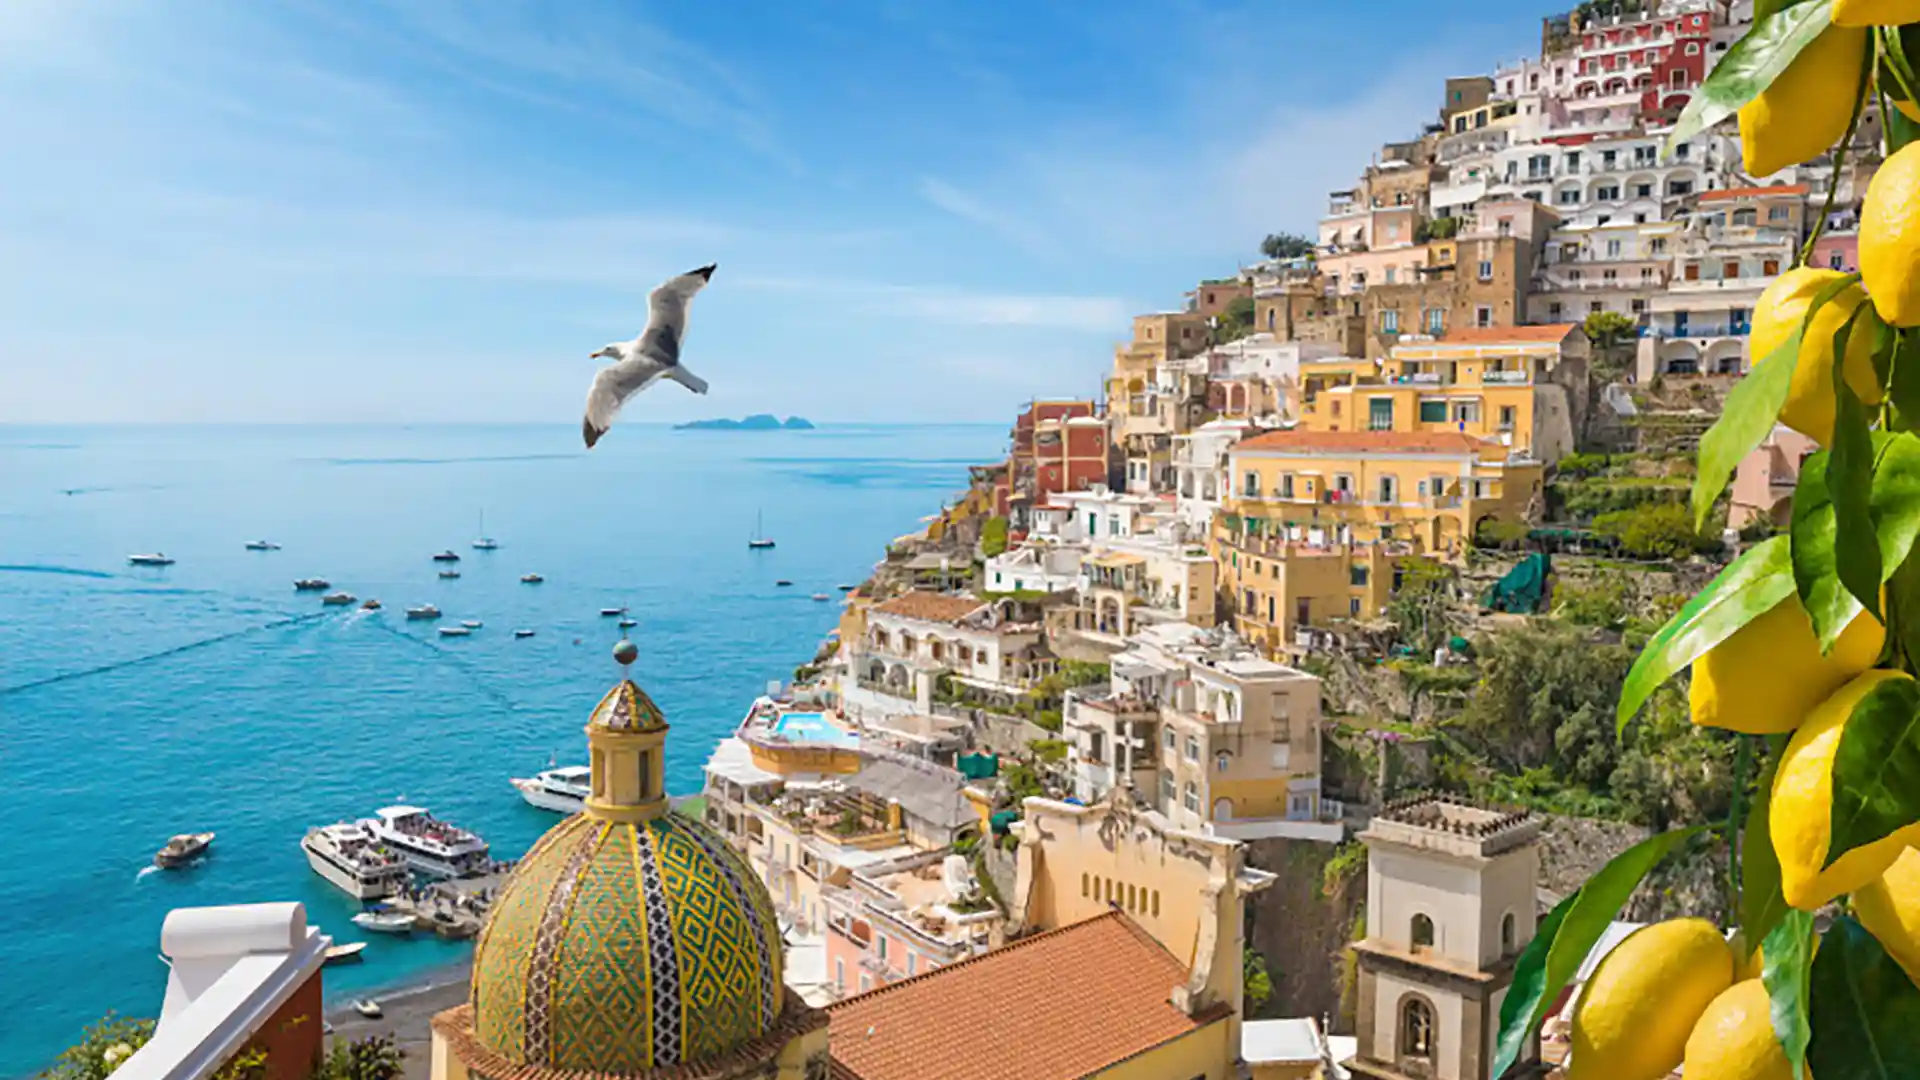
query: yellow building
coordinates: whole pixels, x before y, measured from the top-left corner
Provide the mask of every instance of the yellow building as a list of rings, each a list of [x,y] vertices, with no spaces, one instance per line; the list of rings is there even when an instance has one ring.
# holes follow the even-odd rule
[[[1574,323],[1549,326],[1461,328],[1434,340],[1403,337],[1379,363],[1348,358],[1302,362],[1299,367],[1304,399],[1300,414],[1301,429],[1322,432],[1460,432],[1500,444],[1513,452],[1551,464],[1572,450],[1588,404],[1586,380],[1590,346],[1582,329]]]
[[[1299,630],[1325,626],[1334,619],[1376,619],[1388,604],[1404,560],[1414,553],[1410,542],[1316,543],[1246,529],[1222,527],[1215,541],[1223,582],[1233,601],[1233,624],[1237,633],[1271,657],[1300,660],[1310,651],[1301,641]]]
[[[1231,549],[1249,537],[1331,544],[1380,541],[1410,541],[1419,552],[1456,553],[1464,549],[1482,519],[1525,521],[1542,496],[1543,466],[1536,460],[1515,457],[1508,447],[1459,432],[1321,431],[1295,430],[1262,435],[1238,444],[1229,453],[1230,494],[1216,523],[1216,545]]]
[[[1207,382],[1205,371],[1176,370],[1176,363],[1204,351],[1212,342],[1206,316],[1194,311],[1141,315],[1133,318],[1133,340],[1116,348],[1114,367],[1106,382],[1107,412],[1114,422],[1116,435],[1123,440],[1186,431],[1204,421]]]

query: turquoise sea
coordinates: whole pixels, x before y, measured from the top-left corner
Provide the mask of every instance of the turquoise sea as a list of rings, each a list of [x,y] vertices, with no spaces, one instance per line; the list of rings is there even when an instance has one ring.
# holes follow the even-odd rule
[[[156,954],[162,917],[173,906],[297,899],[339,941],[363,937],[348,921],[356,905],[309,872],[297,843],[307,827],[363,815],[403,797],[484,834],[499,857],[516,857],[557,818],[524,806],[507,780],[585,758],[581,724],[618,673],[609,653],[620,632],[598,609],[626,604],[638,620],[636,677],[670,717],[669,788],[697,792],[704,758],[759,692],[809,658],[838,617],[841,584],[861,581],[889,539],[913,529],[966,481],[966,466],[1002,452],[1004,427],[830,427],[806,433],[687,432],[623,423],[590,454],[573,426],[292,427],[0,427],[0,1077],[33,1072],[105,1011],[156,1014],[166,973]],[[364,964],[328,969],[329,996],[406,981],[463,956],[468,946],[374,938]],[[185,872],[142,872],[171,833],[216,830],[212,857]],[[424,601],[485,626],[466,639],[443,639],[402,609]],[[386,606],[378,613],[329,608],[291,583],[309,575]],[[430,554],[450,547],[462,555],[459,580],[441,581]],[[170,568],[131,568],[125,556],[157,550],[177,560]],[[748,551],[758,512],[778,548]],[[481,516],[499,551],[473,551]],[[244,551],[251,539],[278,541],[280,551]]]

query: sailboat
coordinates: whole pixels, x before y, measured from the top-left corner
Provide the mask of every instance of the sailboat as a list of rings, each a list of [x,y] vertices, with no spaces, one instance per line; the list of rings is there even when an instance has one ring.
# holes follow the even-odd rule
[[[749,541],[747,546],[751,549],[770,549],[775,547],[775,541],[771,538],[764,535],[762,515],[756,511],[756,526],[753,537]]]
[[[484,510],[480,513],[479,532],[479,537],[472,542],[472,547],[477,550],[489,551],[496,550],[499,546],[496,541],[486,535],[484,524]]]

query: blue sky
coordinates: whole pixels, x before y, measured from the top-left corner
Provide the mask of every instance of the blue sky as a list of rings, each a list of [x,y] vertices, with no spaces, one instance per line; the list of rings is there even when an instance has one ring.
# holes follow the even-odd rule
[[[779,410],[832,420],[999,420],[1034,395],[1093,393],[1132,312],[1173,307],[1199,276],[1232,270],[1272,228],[1306,228],[1384,140],[1409,136],[1438,110],[1444,76],[1482,71],[1537,47],[1539,6],[1492,0],[1440,9],[1422,0],[1222,4],[988,2],[636,3],[538,0],[5,0],[0,26],[0,421],[575,421],[601,344],[638,332],[647,290],[663,276],[717,259],[721,269],[696,303],[685,362],[714,386],[706,399],[663,385],[632,403],[630,421]]]

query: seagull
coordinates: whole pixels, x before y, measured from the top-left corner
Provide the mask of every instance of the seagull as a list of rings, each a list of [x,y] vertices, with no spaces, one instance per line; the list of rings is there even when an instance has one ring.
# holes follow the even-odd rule
[[[586,405],[582,431],[586,446],[591,449],[608,430],[616,413],[628,399],[663,377],[675,380],[696,394],[707,394],[708,384],[679,365],[679,359],[690,302],[711,277],[718,264],[711,264],[672,278],[653,290],[649,298],[649,321],[644,331],[632,341],[609,344],[591,355],[591,359],[610,358],[614,361],[595,376]]]

